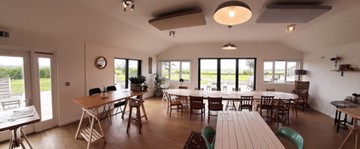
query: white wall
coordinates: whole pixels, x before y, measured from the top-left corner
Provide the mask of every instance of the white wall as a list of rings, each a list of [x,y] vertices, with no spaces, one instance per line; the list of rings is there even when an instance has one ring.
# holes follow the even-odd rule
[[[183,83],[191,88],[197,87],[198,73],[198,58],[257,58],[257,72],[256,90],[265,90],[265,88],[274,88],[278,91],[283,91],[290,92],[293,88],[293,83],[286,84],[266,83],[266,84],[262,82],[263,78],[263,61],[276,59],[277,60],[302,60],[302,53],[292,48],[287,46],[280,43],[272,42],[250,42],[246,43],[234,43],[238,46],[238,50],[230,51],[221,50],[221,46],[225,43],[208,43],[185,45],[181,45],[163,52],[158,55],[158,60],[191,60],[191,82],[185,82]],[[179,86],[179,81],[170,81],[170,87],[175,88]]]
[[[59,120],[58,124],[63,125],[78,120],[81,114],[81,108],[73,102],[73,99],[84,96],[86,95],[89,88],[100,87],[113,84],[113,57],[140,59],[142,60],[142,74],[148,77],[149,90],[153,89],[153,75],[148,75],[148,57],[153,56],[153,73],[156,69],[156,58],[154,54],[143,52],[141,53],[132,51],[131,49],[125,50],[115,47],[108,47],[86,42],[86,47],[84,41],[73,41],[66,39],[55,38],[53,37],[14,29],[11,32],[10,38],[0,38],[0,46],[21,47],[29,50],[38,51],[55,52],[57,56],[58,74],[58,92]],[[103,70],[96,69],[95,64],[95,58],[98,56],[105,56],[109,63],[105,69]],[[145,95],[145,97],[152,96],[152,91]],[[70,82],[71,86],[65,86],[65,82]]]
[[[330,58],[338,56],[342,57],[343,60],[339,63],[346,64],[350,64],[360,66],[360,43],[356,43],[354,44],[349,44],[342,46],[335,47],[324,49],[314,52],[306,53],[304,56],[304,68],[309,71],[306,76],[310,83],[310,101],[309,101],[313,108],[329,116],[334,117],[335,107],[330,104],[331,101],[338,100],[343,100],[347,96],[351,96],[352,93],[360,93],[360,72],[344,72],[343,78],[340,72],[330,71],[333,70],[335,65],[333,61],[330,61]]]

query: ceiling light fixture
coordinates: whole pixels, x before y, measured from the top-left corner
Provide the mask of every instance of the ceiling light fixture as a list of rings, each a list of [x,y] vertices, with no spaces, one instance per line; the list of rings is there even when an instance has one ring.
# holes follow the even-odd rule
[[[169,31],[169,35],[170,37],[174,37],[175,35],[175,31]]]
[[[228,26],[229,30],[229,42],[227,44],[223,45],[222,49],[225,50],[236,50],[237,49],[236,45],[232,44],[230,41],[230,30],[232,26],[230,25]]]
[[[227,1],[219,5],[216,10],[213,17],[216,22],[220,24],[227,25],[235,25],[243,23],[247,21],[251,18],[252,14],[250,7],[245,3],[240,1],[230,0],[232,1]]]
[[[126,8],[130,8],[131,10],[132,11],[133,11],[135,6],[133,1],[131,0],[123,0],[122,5],[123,3],[124,11],[126,11]]]
[[[291,32],[295,31],[296,27],[296,25],[295,24],[291,24],[287,26],[286,29],[287,32]]]

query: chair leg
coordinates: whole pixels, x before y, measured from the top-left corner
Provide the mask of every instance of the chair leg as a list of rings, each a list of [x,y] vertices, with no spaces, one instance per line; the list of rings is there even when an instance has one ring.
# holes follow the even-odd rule
[[[191,116],[193,112],[192,110],[193,110],[190,106],[190,113],[189,120],[191,120]]]
[[[169,117],[171,117],[172,107],[170,105],[168,109],[169,111]]]

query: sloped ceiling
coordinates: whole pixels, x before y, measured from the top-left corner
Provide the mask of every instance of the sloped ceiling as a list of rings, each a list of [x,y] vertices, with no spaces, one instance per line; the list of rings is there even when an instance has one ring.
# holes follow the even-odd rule
[[[227,42],[228,38],[228,29],[224,26],[217,23],[213,20],[212,16],[217,6],[226,0],[213,0],[209,1],[201,0],[183,0],[179,1],[159,0],[134,0],[136,6],[134,11],[129,11],[124,12],[121,4],[122,0],[108,0],[104,1],[94,0],[68,0],[54,1],[34,0],[30,1],[16,0],[0,1],[0,29],[9,31],[16,30],[22,30],[82,42],[88,42],[131,50],[151,52],[156,54],[180,44],[220,42]],[[297,28],[296,32],[290,33],[285,32],[285,27],[289,23],[257,23],[255,22],[260,13],[262,8],[267,4],[272,3],[293,3],[295,0],[242,0],[250,6],[253,12],[253,17],[246,23],[234,26],[231,30],[231,40],[236,42],[271,41],[284,43],[304,51],[346,42],[358,42],[359,33],[352,30],[357,28],[359,20],[357,17],[359,5],[357,0],[301,0],[295,1],[317,4],[325,4],[332,5],[333,9],[327,13],[305,24],[297,24]],[[189,7],[196,7],[201,8],[204,13],[207,25],[175,29],[176,34],[175,37],[169,37],[168,31],[160,31],[148,23],[149,20],[163,13]],[[335,33],[332,38],[328,38],[331,32]]]

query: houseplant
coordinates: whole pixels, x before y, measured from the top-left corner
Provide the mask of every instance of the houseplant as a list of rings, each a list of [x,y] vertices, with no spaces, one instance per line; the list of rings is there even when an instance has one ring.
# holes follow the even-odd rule
[[[155,90],[154,95],[157,97],[161,97],[162,95],[162,91],[161,84],[163,84],[165,80],[165,78],[160,76],[160,74],[156,73],[155,74],[155,80],[154,78]]]
[[[142,90],[142,84],[145,83],[146,79],[146,77],[141,75],[137,75],[139,76],[133,76],[129,78],[129,79],[131,83],[131,85],[130,90],[133,91],[138,92]]]

